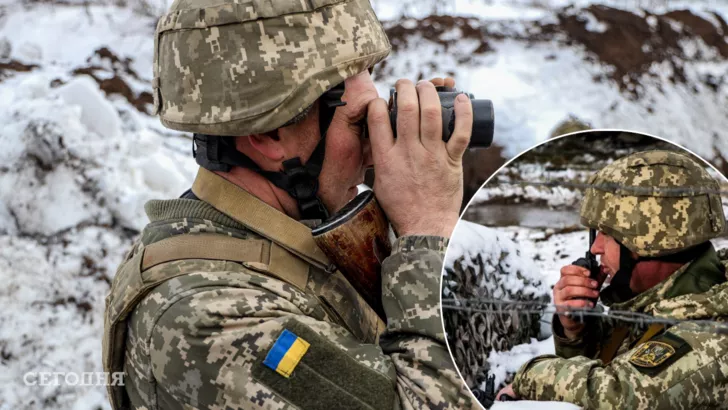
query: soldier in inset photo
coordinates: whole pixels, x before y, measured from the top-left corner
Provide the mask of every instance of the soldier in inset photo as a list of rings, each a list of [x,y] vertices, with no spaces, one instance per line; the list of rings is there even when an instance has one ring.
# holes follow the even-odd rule
[[[728,289],[724,207],[726,180],[704,161],[677,146],[637,133],[592,131],[549,141],[510,162],[476,195],[456,229],[447,255],[443,289],[443,309],[448,342],[461,374],[482,403],[497,409],[523,408],[513,401],[535,401],[526,408],[538,409],[543,401],[562,402],[547,408],[626,409],[723,408],[728,384],[728,369],[723,362],[728,352]]]

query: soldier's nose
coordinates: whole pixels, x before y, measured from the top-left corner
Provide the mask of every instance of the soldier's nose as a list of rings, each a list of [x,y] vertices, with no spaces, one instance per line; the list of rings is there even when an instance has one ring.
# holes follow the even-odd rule
[[[598,232],[594,242],[591,247],[590,252],[595,255],[604,253],[604,235],[600,232]]]

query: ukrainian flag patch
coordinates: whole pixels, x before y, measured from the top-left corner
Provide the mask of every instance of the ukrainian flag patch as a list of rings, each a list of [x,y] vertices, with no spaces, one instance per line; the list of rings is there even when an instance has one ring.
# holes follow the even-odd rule
[[[293,371],[309,348],[310,344],[285,328],[273,345],[262,364],[272,369],[286,378],[290,377]]]

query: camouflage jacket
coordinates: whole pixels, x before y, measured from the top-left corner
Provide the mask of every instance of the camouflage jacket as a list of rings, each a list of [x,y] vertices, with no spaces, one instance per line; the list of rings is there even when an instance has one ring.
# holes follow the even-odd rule
[[[377,344],[365,343],[348,331],[309,290],[302,291],[284,282],[232,262],[191,260],[166,263],[164,269],[177,269],[183,264],[196,264],[192,272],[163,282],[140,301],[129,317],[124,364],[126,391],[134,409],[370,409],[477,408],[455,370],[445,345],[439,308],[439,279],[446,240],[438,237],[412,236],[397,239],[391,255],[382,262],[383,300],[387,325]],[[151,223],[144,229],[136,249],[176,235],[211,233],[246,239],[260,237],[202,200],[178,199],[165,201],[151,201],[146,207]],[[266,361],[285,333],[292,333],[309,345],[287,378],[272,369]]]
[[[590,321],[579,339],[566,340],[558,318],[553,319],[557,357],[552,355],[536,357],[521,367],[513,383],[513,390],[521,399],[570,402],[588,409],[677,409],[726,408],[728,396],[728,332],[713,325],[685,322],[672,326],[646,341],[640,340],[645,332],[645,326],[633,326],[619,347],[616,357],[607,366],[597,357],[616,327],[625,324]],[[724,265],[711,245],[697,258],[677,271],[658,285],[628,301],[610,306],[612,310],[640,312],[662,318],[725,321],[728,317],[728,287]]]

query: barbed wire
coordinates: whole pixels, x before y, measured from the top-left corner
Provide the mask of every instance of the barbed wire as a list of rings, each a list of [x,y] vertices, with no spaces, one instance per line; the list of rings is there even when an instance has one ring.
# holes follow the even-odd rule
[[[494,313],[503,315],[526,314],[556,314],[575,317],[583,320],[586,317],[600,317],[618,321],[631,323],[643,326],[649,324],[655,323],[673,326],[682,323],[690,323],[700,326],[713,327],[719,333],[728,333],[728,322],[704,319],[679,319],[659,317],[639,312],[618,310],[611,309],[607,311],[596,308],[577,308],[566,305],[560,305],[535,301],[512,301],[484,298],[471,298],[467,299],[443,298],[441,301],[442,309],[464,311],[474,313]],[[454,303],[472,303],[497,305],[497,308],[464,306],[455,305]],[[520,306],[515,310],[505,310],[502,306]]]
[[[597,184],[583,183],[564,181],[526,181],[520,180],[518,181],[493,181],[494,183],[499,184],[534,186],[557,187],[572,188],[584,190],[589,189],[594,189],[602,191],[615,193],[620,192],[625,192],[641,194],[657,194],[668,195],[689,194],[698,195],[705,194],[728,195],[728,190],[717,190],[704,187],[678,188],[670,188],[654,186],[646,187],[628,186],[615,183],[605,183]]]
[[[611,310],[605,311],[596,307],[590,308],[577,308],[566,305],[559,305],[536,301],[513,301],[483,298],[466,299],[445,298],[441,300],[443,310],[454,310],[475,313],[490,313],[506,315],[521,314],[556,314],[576,317],[582,319],[586,317],[598,317],[641,325],[656,323],[672,326],[681,323],[688,323],[715,328],[718,333],[728,333],[728,322],[715,320],[687,319],[678,319],[658,317],[643,313],[629,311]],[[716,189],[705,187],[670,188],[654,186],[644,187],[630,186],[614,183],[602,183],[598,184],[563,181],[492,181],[500,185],[540,186],[553,188],[596,189],[602,191],[616,193],[671,195],[689,194],[694,195],[712,194],[728,196],[728,190]],[[494,305],[494,307],[478,307],[457,305],[454,303],[463,304],[476,303],[482,305]],[[505,310],[504,306],[515,307],[515,310]]]

